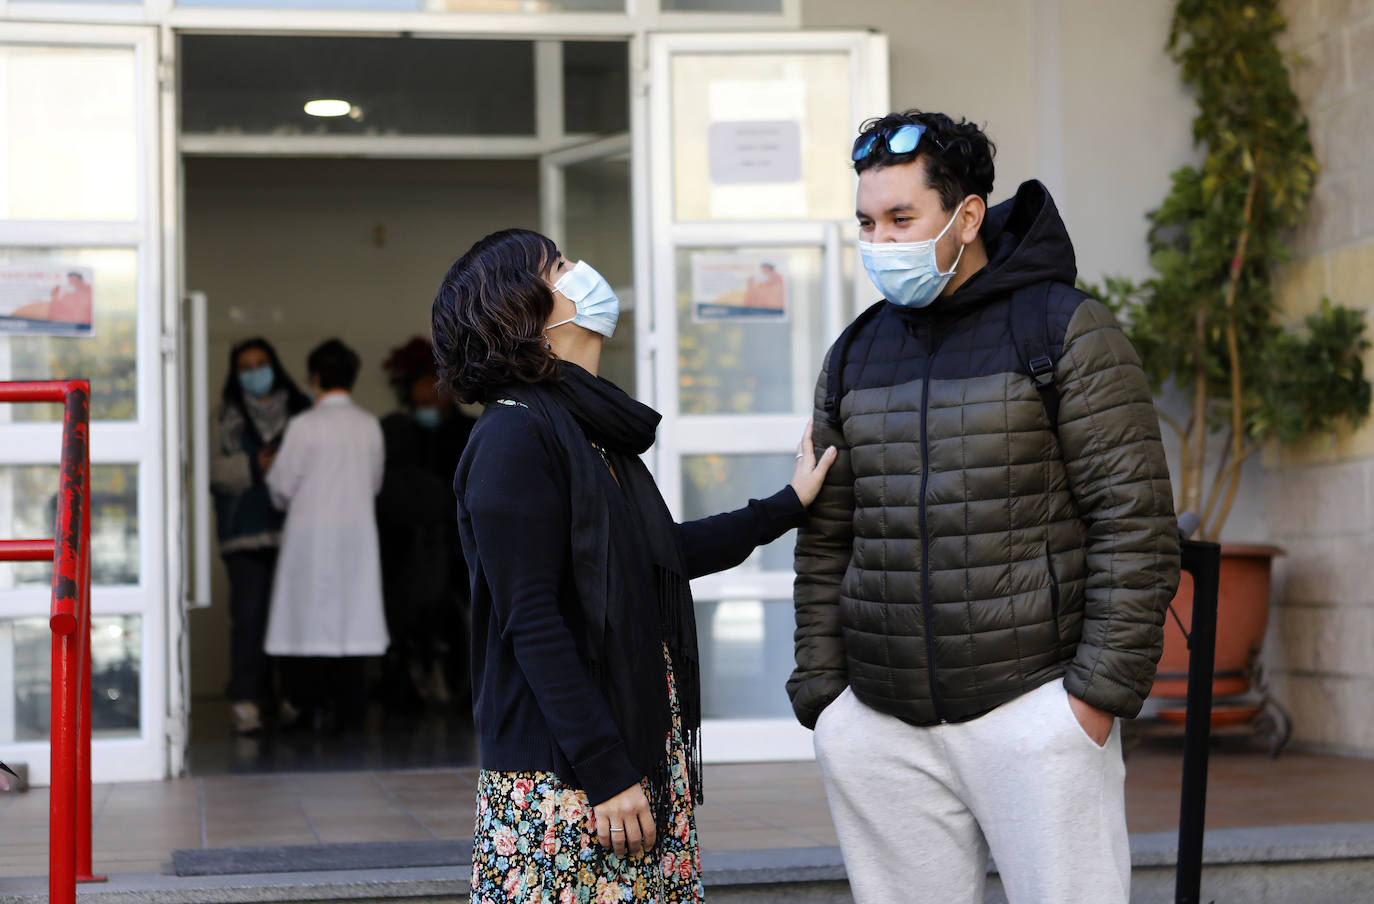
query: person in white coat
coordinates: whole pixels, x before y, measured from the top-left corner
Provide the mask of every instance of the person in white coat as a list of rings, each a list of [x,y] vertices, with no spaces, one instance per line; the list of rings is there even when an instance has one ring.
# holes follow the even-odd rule
[[[335,338],[312,350],[307,360],[315,404],[289,422],[280,450],[266,477],[273,504],[286,511],[279,563],[275,575],[266,642],[267,653],[280,658],[284,701],[281,719],[287,724],[307,714],[315,728],[323,725],[332,704],[335,728],[342,730],[361,728],[365,709],[365,657],[382,655],[390,642],[385,624],[374,500],[382,484],[384,459],[383,438],[378,419],[353,402],[350,393],[360,365],[358,355]]]

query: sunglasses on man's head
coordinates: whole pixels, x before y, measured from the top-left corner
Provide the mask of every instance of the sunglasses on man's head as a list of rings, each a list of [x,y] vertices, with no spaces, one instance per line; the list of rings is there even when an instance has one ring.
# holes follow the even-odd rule
[[[869,156],[875,149],[877,142],[881,139],[891,154],[904,154],[914,151],[927,131],[926,124],[904,124],[892,129],[875,129],[860,135],[854,143],[851,156],[853,161],[857,162]],[[932,134],[932,139],[943,151],[943,147]]]

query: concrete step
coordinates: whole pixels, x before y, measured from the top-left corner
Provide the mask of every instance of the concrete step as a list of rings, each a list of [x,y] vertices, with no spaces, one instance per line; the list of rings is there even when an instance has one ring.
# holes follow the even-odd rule
[[[1366,823],[1217,830],[1207,835],[1201,900],[1253,904],[1354,904],[1374,901],[1374,824]],[[108,883],[80,887],[80,904],[234,904],[241,902],[365,904],[405,901],[451,904],[468,903],[468,864],[445,865],[184,876],[149,874],[113,875]],[[707,852],[704,858],[707,899],[714,904],[785,902],[789,904],[853,904],[837,847]],[[1175,836],[1170,833],[1132,835],[1133,904],[1165,904],[1174,900]],[[46,879],[0,879],[0,904],[39,904],[46,901]],[[993,867],[985,904],[1005,904],[1006,899]],[[330,857],[321,855],[314,862],[327,866]],[[395,850],[374,857],[384,859]]]

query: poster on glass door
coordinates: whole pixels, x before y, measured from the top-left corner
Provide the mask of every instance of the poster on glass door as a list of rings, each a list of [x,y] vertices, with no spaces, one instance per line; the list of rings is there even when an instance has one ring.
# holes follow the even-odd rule
[[[691,273],[693,321],[699,323],[735,321],[787,322],[789,313],[787,277],[785,271],[785,255],[698,252],[691,254]]]
[[[93,293],[93,268],[44,264],[0,266],[0,334],[90,335],[92,329]]]

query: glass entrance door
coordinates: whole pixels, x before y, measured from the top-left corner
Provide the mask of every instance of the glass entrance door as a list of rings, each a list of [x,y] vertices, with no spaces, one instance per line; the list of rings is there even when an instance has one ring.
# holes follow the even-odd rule
[[[788,481],[825,349],[853,315],[854,177],[847,165],[850,144],[862,119],[887,111],[886,41],[882,36],[846,32],[777,34],[699,34],[650,36],[647,102],[646,216],[651,298],[640,324],[640,370],[652,383],[639,391],[663,413],[656,462],[660,487],[678,517],[689,519],[737,507],[750,497],[770,495]],[[694,582],[702,660],[705,756],[715,762],[812,757],[810,733],[795,723],[783,685],[792,667],[792,533],[759,550],[738,569]]]
[[[7,24],[0,31],[0,380],[89,378],[92,386],[93,770],[95,781],[163,778],[165,768],[165,544],[163,508],[162,345],[157,119],[157,49],[155,28]],[[26,762],[36,784],[48,782],[50,565],[2,565],[0,569],[0,760]],[[0,537],[44,537],[53,535],[61,428],[59,406],[0,406]]]
[[[634,396],[636,389],[634,344],[636,315],[632,257],[631,221],[630,134],[620,133],[541,155],[541,228],[572,261],[584,259],[607,279],[621,300],[621,313],[616,332],[603,348],[601,374]]]

